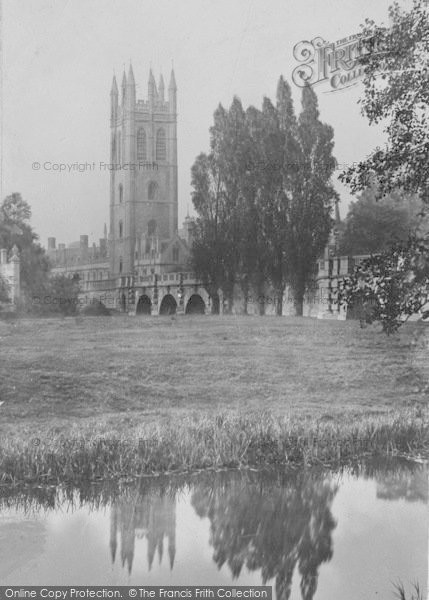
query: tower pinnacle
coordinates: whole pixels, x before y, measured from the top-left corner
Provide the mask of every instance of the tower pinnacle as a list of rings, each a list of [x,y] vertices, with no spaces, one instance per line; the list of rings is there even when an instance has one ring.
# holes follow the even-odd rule
[[[126,86],[127,84],[125,71],[124,69],[123,74],[121,87],[122,89],[122,101],[124,102],[126,91]]]
[[[132,66],[130,62],[130,64],[128,74],[127,85],[135,85],[135,81]]]
[[[112,96],[118,96],[118,88],[116,78],[114,75],[113,77],[111,91],[112,92],[110,92]]]
[[[165,89],[164,80],[162,74],[161,74],[159,79],[158,90],[161,101],[164,101],[164,93]]]
[[[177,91],[177,87],[175,78],[174,69],[172,69],[171,72],[169,87],[169,90],[172,90]]]

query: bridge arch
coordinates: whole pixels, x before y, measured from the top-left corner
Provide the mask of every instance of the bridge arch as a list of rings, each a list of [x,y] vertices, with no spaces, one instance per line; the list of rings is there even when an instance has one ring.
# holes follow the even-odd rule
[[[205,314],[206,309],[206,305],[203,299],[200,294],[194,292],[190,297],[186,305],[185,314],[195,315],[198,314]]]
[[[172,315],[176,314],[177,308],[177,302],[173,295],[168,292],[163,298],[160,305],[159,314],[162,315]]]
[[[150,297],[145,294],[142,294],[139,298],[136,309],[136,314],[150,315],[151,313],[152,307],[152,303]]]

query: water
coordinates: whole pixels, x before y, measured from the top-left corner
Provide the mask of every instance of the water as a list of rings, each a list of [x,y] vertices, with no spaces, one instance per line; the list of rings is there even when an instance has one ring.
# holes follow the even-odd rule
[[[268,474],[229,472],[199,474],[185,478],[144,479],[140,485],[75,490],[34,488],[21,494],[3,488],[0,513],[0,582],[4,585],[85,585],[89,584],[112,585],[259,585],[263,583],[272,584],[278,598],[330,600],[394,599],[393,581],[402,580],[406,586],[416,580],[426,589],[427,582],[428,530],[428,466],[396,461],[373,464],[353,471]]]

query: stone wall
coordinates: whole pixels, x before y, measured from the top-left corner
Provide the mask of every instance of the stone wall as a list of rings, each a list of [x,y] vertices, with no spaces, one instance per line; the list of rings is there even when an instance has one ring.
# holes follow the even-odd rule
[[[6,281],[8,285],[8,291],[10,300],[12,305],[16,305],[20,295],[20,260],[18,254],[18,250],[16,246],[14,246],[9,254],[7,249],[0,249],[0,274]]]

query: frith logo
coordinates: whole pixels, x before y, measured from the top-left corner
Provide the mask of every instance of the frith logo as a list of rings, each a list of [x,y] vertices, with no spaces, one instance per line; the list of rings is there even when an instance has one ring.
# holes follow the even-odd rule
[[[330,86],[329,93],[355,85],[364,74],[364,68],[359,63],[359,58],[373,50],[371,40],[365,40],[361,34],[356,34],[333,43],[327,42],[318,36],[311,41],[301,41],[294,46],[293,54],[295,59],[301,63],[293,70],[292,77],[295,84],[300,87],[328,82]]]

